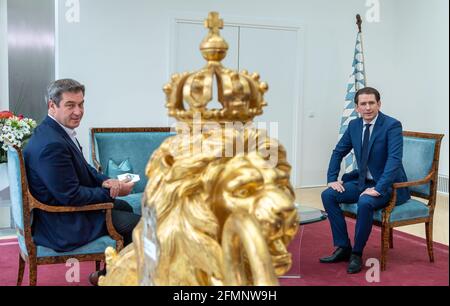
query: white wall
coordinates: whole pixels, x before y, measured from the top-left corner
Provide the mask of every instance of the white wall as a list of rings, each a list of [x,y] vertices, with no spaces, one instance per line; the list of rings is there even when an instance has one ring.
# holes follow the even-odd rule
[[[302,186],[326,184],[326,172],[331,151],[336,143],[346,86],[351,67],[356,35],[355,14],[360,13],[364,16],[367,9],[365,0],[284,0],[276,2],[272,0],[220,1],[216,0],[166,1],[135,0],[131,1],[113,0],[81,1],[80,23],[67,23],[65,19],[66,8],[64,0],[59,0],[59,29],[58,76],[78,79],[87,86],[86,114],[78,133],[83,147],[88,148],[88,128],[96,126],[167,126],[165,97],[161,89],[169,80],[169,57],[174,53],[169,50],[171,41],[170,23],[171,17],[188,13],[206,15],[211,10],[219,11],[222,15],[253,19],[280,20],[303,25],[305,31],[302,103],[305,117],[300,118],[302,130],[296,132],[302,140],[300,156],[300,181]],[[377,87],[383,92],[385,112],[402,120],[405,128],[424,131],[448,132],[448,87],[443,83],[448,84],[448,65],[440,67],[440,57],[448,53],[448,35],[435,34],[425,37],[427,43],[434,43],[441,38],[447,42],[447,49],[434,54],[436,48],[430,48],[414,54],[423,42],[415,37],[417,30],[424,34],[431,29],[431,25],[414,25],[414,19],[402,10],[402,5],[395,0],[383,0],[381,4],[381,23],[364,23],[364,37],[369,85]],[[429,91],[420,93],[416,101],[420,108],[412,109],[397,88],[401,85],[407,88],[418,88],[418,81],[425,81],[431,86],[438,79],[442,87],[433,94],[432,111],[433,121],[422,119],[424,100],[431,100]],[[415,15],[422,16],[422,10],[432,13],[436,6],[444,14],[440,7],[445,0],[433,0],[434,6],[423,0],[416,0],[412,7]],[[398,72],[407,70],[410,65],[419,67],[414,72],[425,69],[434,76],[415,77],[410,71],[401,77]],[[448,175],[448,145],[447,141],[447,158],[441,168]],[[401,57],[406,49],[411,53],[412,60]],[[437,73],[434,69],[445,71]],[[445,113],[440,110],[446,108]]]
[[[8,60],[7,55],[8,51],[7,38],[7,0],[0,0],[0,111],[5,110],[9,108],[8,83]]]
[[[392,103],[386,103],[386,109],[397,114],[402,121],[405,129],[409,130],[445,134],[441,149],[440,173],[448,176],[449,172],[449,31],[449,0],[401,0],[396,2],[396,11],[398,18],[395,35],[395,57],[398,61],[395,79],[398,84],[393,95]]]

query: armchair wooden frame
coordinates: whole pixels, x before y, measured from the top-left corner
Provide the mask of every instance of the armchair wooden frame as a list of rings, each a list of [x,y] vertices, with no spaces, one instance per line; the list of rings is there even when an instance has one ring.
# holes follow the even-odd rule
[[[382,214],[382,222],[374,220],[374,224],[381,227],[381,269],[383,272],[386,268],[387,254],[388,248],[393,248],[393,228],[408,225],[423,223],[425,223],[425,228],[428,254],[430,262],[434,262],[433,243],[433,219],[436,202],[438,175],[440,150],[443,134],[436,134],[416,132],[404,131],[402,136],[431,139],[436,139],[435,145],[433,162],[429,174],[421,180],[401,183],[397,183],[393,184],[393,192],[390,200],[388,206],[383,209]],[[428,217],[411,219],[402,221],[391,222],[390,219],[391,214],[395,206],[397,198],[397,189],[402,188],[422,185],[430,182],[430,191],[429,196],[411,191],[411,195],[429,201],[425,204],[429,207],[429,213]],[[349,212],[344,212],[345,216],[356,219],[356,215]]]
[[[61,256],[37,257],[37,248],[32,239],[31,224],[31,213],[33,209],[37,209],[48,212],[55,213],[67,213],[104,210],[106,214],[106,222],[108,233],[116,242],[116,248],[119,252],[123,247],[123,238],[115,229],[112,222],[112,213],[113,203],[104,203],[82,206],[83,207],[53,206],[45,205],[34,198],[30,192],[28,186],[24,161],[22,152],[17,146],[13,146],[17,152],[19,157],[23,207],[23,230],[15,223],[15,227],[24,238],[28,254],[24,254],[21,249],[19,256],[19,267],[17,284],[19,287],[22,283],[25,266],[25,262],[29,264],[29,280],[31,286],[35,286],[37,282],[37,266],[40,265],[64,263],[69,259],[75,258],[79,261],[95,261],[97,271],[100,267],[100,262],[105,260],[105,256],[104,252],[100,253],[96,253],[79,255]]]
[[[91,128],[90,130],[92,150],[92,160],[97,171],[101,172],[103,171],[102,166],[96,157],[95,138],[95,134],[102,133],[117,133],[150,132],[171,132],[171,128],[169,127],[121,127],[117,128]]]

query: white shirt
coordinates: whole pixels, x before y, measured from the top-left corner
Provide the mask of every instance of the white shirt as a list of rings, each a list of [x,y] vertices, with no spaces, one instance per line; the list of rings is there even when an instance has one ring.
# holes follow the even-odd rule
[[[48,116],[60,125],[68,135],[73,142],[80,151],[81,153],[81,149],[76,139],[76,135],[77,135],[76,131],[73,129],[68,128],[58,122],[53,116],[49,115]]]
[[[363,121],[363,125],[362,140],[362,144],[364,140],[364,133],[366,128],[366,124],[371,124],[370,128],[369,126],[370,135],[369,140],[372,134],[375,124],[378,117],[378,115],[370,122],[369,123],[364,120]],[[367,174],[366,178],[370,180],[373,180],[373,176],[372,176],[368,167],[367,168]]]

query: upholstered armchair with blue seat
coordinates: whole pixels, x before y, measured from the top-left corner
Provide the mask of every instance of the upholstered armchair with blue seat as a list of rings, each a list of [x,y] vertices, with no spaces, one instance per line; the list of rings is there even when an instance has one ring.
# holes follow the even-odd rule
[[[107,247],[112,247],[119,251],[123,248],[123,241],[121,236],[115,230],[112,223],[111,209],[113,208],[113,203],[103,203],[99,204],[74,207],[62,206],[49,206],[42,203],[35,199],[29,191],[24,161],[21,150],[17,147],[9,146],[8,151],[8,172],[10,184],[10,190],[13,218],[17,232],[18,240],[20,249],[19,260],[19,268],[17,284],[19,287],[22,283],[25,266],[25,262],[29,264],[29,280],[31,286],[35,286],[37,282],[37,266],[41,265],[66,263],[68,259],[74,258],[80,261],[95,261],[97,271],[100,267],[100,262],[105,260],[104,252]],[[46,247],[34,244],[32,234],[33,212],[36,209],[54,213],[71,213],[89,211],[97,211],[101,210],[105,211],[108,234],[70,252],[60,253]]]
[[[386,208],[374,212],[374,224],[381,227],[381,269],[383,272],[386,268],[387,252],[389,247],[393,249],[393,228],[413,224],[424,223],[425,227],[428,253],[430,262],[434,262],[433,245],[433,218],[436,201],[440,146],[444,135],[413,132],[404,132],[403,151],[403,164],[408,178],[408,182],[393,184],[393,193],[390,202]],[[395,205],[396,201],[397,189],[408,187],[413,197],[407,202],[398,206]],[[341,204],[341,208],[347,217],[356,218],[357,210],[357,204]],[[421,202],[418,198],[425,200]]]
[[[133,208],[134,213],[141,214],[141,201],[148,179],[146,175],[145,170],[147,164],[154,151],[158,148],[165,139],[176,134],[170,132],[170,128],[152,128],[94,128],[90,129],[90,146],[91,150],[92,162],[96,169],[109,177],[116,179],[118,175],[128,173],[138,174],[140,177],[140,181],[136,183],[131,194],[121,198],[129,203]]]

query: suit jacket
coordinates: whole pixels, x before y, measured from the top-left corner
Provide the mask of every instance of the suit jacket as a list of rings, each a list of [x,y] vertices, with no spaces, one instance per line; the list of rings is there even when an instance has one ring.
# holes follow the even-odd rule
[[[59,206],[80,206],[114,201],[109,194],[109,190],[102,188],[102,183],[109,178],[99,173],[87,163],[80,151],[63,128],[52,118],[46,117],[42,124],[36,128],[29,142],[24,151],[24,157],[29,187],[32,194],[37,200],[48,205]],[[51,213],[35,210],[33,217],[33,238],[36,244],[48,247],[59,252],[71,251],[106,234],[105,212]]]
[[[403,143],[402,126],[399,121],[380,112],[378,116],[369,141],[369,148],[368,167],[376,184],[375,189],[382,195],[392,191],[392,184],[407,181],[407,177],[402,164],[403,148]],[[341,165],[342,160],[353,148],[359,169],[361,161],[363,121],[361,117],[350,122],[346,131],[334,150],[330,162],[328,170],[328,183],[337,181]],[[397,204],[403,203],[410,199],[410,194],[408,188],[402,188],[397,191]],[[343,176],[344,181],[357,181],[360,174],[358,169]]]

